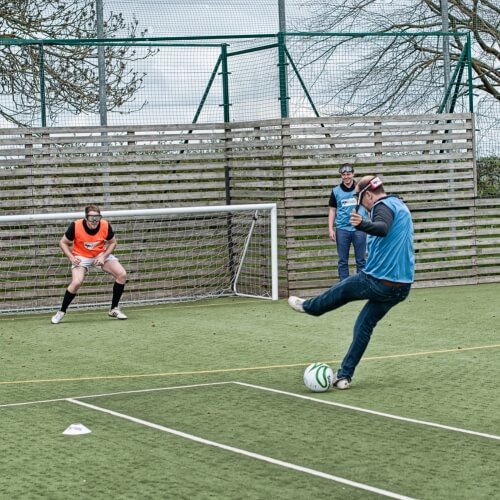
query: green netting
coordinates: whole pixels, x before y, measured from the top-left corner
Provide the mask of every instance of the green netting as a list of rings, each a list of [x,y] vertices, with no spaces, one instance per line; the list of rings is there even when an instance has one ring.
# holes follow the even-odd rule
[[[183,40],[166,39],[105,41],[100,45],[105,61],[107,125],[238,121],[314,115],[407,114],[436,112],[443,101],[446,88],[440,61],[429,62],[428,52],[434,51],[443,42],[440,34],[384,35],[357,34],[353,35],[288,34],[281,45],[286,56],[281,64],[279,57],[279,37],[274,35]],[[48,126],[99,125],[99,73],[96,64],[99,46],[83,40],[33,42],[7,46],[18,65],[11,70],[15,83],[13,94],[4,93],[1,101],[4,118],[22,125]],[[469,111],[469,88],[467,74],[464,70],[459,81],[455,111]],[[286,100],[289,109],[285,112],[281,105]],[[416,42],[423,50],[412,50]],[[388,84],[388,77],[394,79],[394,85]],[[393,46],[385,52],[380,50]]]

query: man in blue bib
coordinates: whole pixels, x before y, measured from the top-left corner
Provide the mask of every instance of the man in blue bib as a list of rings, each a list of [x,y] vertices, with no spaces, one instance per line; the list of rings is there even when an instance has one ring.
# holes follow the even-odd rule
[[[356,189],[358,206],[352,210],[350,217],[350,225],[367,234],[368,255],[366,265],[363,271],[340,282],[318,296],[307,300],[292,296],[288,300],[290,306],[296,311],[318,316],[356,300],[367,300],[355,323],[352,342],[333,381],[332,386],[341,389],[348,389],[356,367],[360,361],[368,345],[374,328],[390,309],[407,298],[414,278],[415,263],[413,241],[413,225],[410,212],[405,204],[400,198],[386,194],[381,180],[375,176],[365,176],[358,182]],[[358,209],[361,204],[371,213],[369,219],[362,216]]]
[[[355,189],[356,183],[354,180],[354,170],[352,164],[345,164],[340,167],[339,171],[343,181],[332,189],[329,201],[329,215],[328,219],[329,235],[330,239],[337,244],[338,264],[338,270],[339,280],[346,279],[349,275],[349,253],[351,245],[353,246],[356,265],[356,270],[358,273],[363,270],[365,266],[366,246],[366,233],[358,229],[350,224],[350,215],[357,202]],[[365,213],[362,207],[363,214]]]

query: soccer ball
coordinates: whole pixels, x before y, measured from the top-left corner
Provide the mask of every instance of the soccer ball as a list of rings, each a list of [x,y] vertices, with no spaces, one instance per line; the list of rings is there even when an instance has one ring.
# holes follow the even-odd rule
[[[313,392],[325,392],[330,388],[334,377],[334,373],[331,367],[325,363],[316,362],[311,364],[305,369],[303,379],[306,387]]]

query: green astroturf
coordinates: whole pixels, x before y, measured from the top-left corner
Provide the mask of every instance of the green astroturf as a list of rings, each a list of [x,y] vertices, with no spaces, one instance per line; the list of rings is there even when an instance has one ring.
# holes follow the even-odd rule
[[[8,499],[148,499],[247,499],[381,498],[373,492],[198,442],[64,400],[92,395],[79,401],[204,439],[405,496],[424,499],[492,499],[500,492],[500,439],[500,400],[500,284],[413,290],[408,300],[397,306],[379,323],[349,390],[312,394],[302,384],[302,371],[312,361],[325,361],[336,369],[349,344],[355,318],[363,303],[354,303],[319,318],[296,313],[282,300],[276,302],[247,299],[224,299],[185,304],[125,308],[129,321],[110,320],[105,311],[70,311],[59,325],[50,324],[50,314],[0,316],[0,417],[2,436],[0,459],[0,498]],[[492,435],[479,436],[402,421],[360,411],[356,408]],[[61,433],[72,423],[82,423],[93,431],[85,436],[65,436]],[[292,394],[287,394],[231,383],[235,381]],[[154,391],[150,390],[185,385],[190,387]]]

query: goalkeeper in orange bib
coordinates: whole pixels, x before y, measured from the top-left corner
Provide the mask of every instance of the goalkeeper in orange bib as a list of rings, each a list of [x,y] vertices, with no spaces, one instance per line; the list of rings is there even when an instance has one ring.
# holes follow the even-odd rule
[[[90,205],[85,208],[85,218],[76,220],[69,225],[58,245],[71,262],[72,279],[65,293],[60,310],[50,320],[54,324],[59,324],[65,315],[67,309],[75,297],[84,280],[86,274],[92,267],[96,266],[115,277],[111,306],[108,315],[113,318],[123,320],[128,318],[119,308],[119,302],[126,283],[127,273],[116,257],[112,253],[117,243],[111,224],[102,218],[99,207],[95,205]]]

